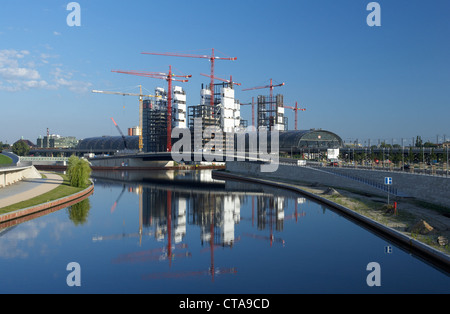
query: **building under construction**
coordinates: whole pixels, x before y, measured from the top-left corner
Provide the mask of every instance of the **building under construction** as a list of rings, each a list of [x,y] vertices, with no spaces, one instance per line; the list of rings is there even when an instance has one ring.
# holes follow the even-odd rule
[[[215,136],[213,130],[221,131],[223,142],[222,147],[226,150],[231,149],[226,144],[227,133],[236,133],[247,130],[248,122],[241,118],[240,102],[235,97],[235,91],[232,81],[214,84],[213,96],[209,85],[205,86],[202,84],[200,92],[200,105],[186,107],[186,94],[180,86],[174,86],[172,97],[173,101],[172,108],[172,128],[189,128],[191,131],[192,151],[202,150]],[[168,115],[167,111],[168,103],[167,91],[159,87],[155,89],[155,97],[143,100],[143,152],[167,152],[167,135]],[[257,128],[265,128],[269,130],[287,131],[287,119],[284,115],[283,95],[278,94],[274,96],[258,96],[257,107]],[[210,137],[205,132],[209,128]],[[213,100],[211,107],[211,96]]]
[[[206,128],[215,128],[223,133],[234,133],[245,129],[248,125],[247,121],[241,118],[240,107],[240,103],[235,97],[235,91],[233,87],[233,82],[214,84],[213,106],[211,106],[211,88],[206,88],[202,85],[200,96],[200,105],[189,107],[188,118],[188,125],[189,129],[195,131],[190,133],[200,138],[192,139],[194,144],[201,145],[201,147],[197,147],[193,146],[193,150],[197,151],[205,146],[212,138],[203,135]],[[223,147],[225,147],[226,134],[223,134]],[[197,127],[201,124],[201,131],[195,129],[197,122]]]
[[[168,99],[167,91],[160,87],[155,88],[155,99],[143,99],[143,148],[144,152],[163,152],[167,151],[167,137],[168,115],[167,109],[168,107]],[[172,104],[172,127],[186,128],[187,123],[186,110],[186,95],[183,89],[178,86],[173,87]]]
[[[257,128],[265,127],[268,131],[269,130],[287,131],[288,122],[287,121],[287,117],[284,116],[284,112],[283,95],[277,94],[275,97],[271,96],[264,96],[260,95],[257,99]]]

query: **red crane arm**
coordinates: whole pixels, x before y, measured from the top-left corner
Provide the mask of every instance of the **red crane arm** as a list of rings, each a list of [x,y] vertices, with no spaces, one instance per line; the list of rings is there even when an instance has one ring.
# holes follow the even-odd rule
[[[169,74],[160,72],[152,72],[136,71],[130,70],[132,71],[112,70],[112,72],[127,74],[152,78],[163,79],[168,80],[169,78]],[[188,80],[181,80],[175,79],[172,77],[189,78],[193,75],[177,75],[173,74],[170,76],[172,76],[171,80],[174,81],[184,82],[188,82]]]
[[[241,90],[244,91],[259,89],[270,88],[277,87],[285,85],[285,83],[280,83],[282,84],[272,85],[260,86],[251,88],[243,89]]]
[[[200,73],[200,75],[211,78],[225,82],[234,84],[235,85],[239,85],[240,87],[241,83],[233,82],[233,81],[220,78],[206,74],[202,73]]]
[[[288,106],[284,106],[282,107],[286,108],[294,110],[305,111],[307,110],[304,108],[299,108]]]
[[[208,59],[225,60],[231,60],[233,61],[238,59],[235,57],[220,57],[208,55],[197,55],[191,54],[171,53],[162,53],[146,52],[142,52],[142,54],[157,55],[169,56],[182,57],[201,58]]]

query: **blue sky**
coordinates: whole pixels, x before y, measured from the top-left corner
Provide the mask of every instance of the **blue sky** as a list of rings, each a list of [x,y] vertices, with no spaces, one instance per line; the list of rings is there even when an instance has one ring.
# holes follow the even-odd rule
[[[176,74],[193,74],[189,82],[181,84],[187,93],[188,106],[200,103],[200,85],[210,81],[199,73],[210,73],[210,63],[203,59],[144,55],[140,52],[174,52],[198,54],[209,54],[214,47],[218,56],[238,57],[236,61],[217,60],[215,70],[217,76],[227,78],[232,75],[234,80],[243,84],[236,87],[236,97],[243,103],[260,94],[268,95],[269,90],[241,91],[246,88],[268,84],[270,79],[286,85],[273,90],[284,95],[285,105],[294,105],[296,101],[308,110],[299,113],[299,129],[322,128],[337,133],[346,141],[357,139],[375,141],[379,139],[397,143],[419,135],[434,142],[450,136],[450,17],[450,2],[446,0],[415,0],[377,1],[381,7],[381,27],[369,27],[366,22],[368,0],[303,0],[275,1],[257,0],[200,1],[194,0],[132,1],[80,0],[81,27],[69,27],[66,22],[68,1],[42,0],[1,0],[0,12],[0,141],[11,143],[23,137],[33,142],[49,128],[51,133],[82,138],[105,135],[119,135],[110,118],[114,117],[124,132],[129,127],[138,125],[138,97],[94,94],[91,89],[131,92],[137,92],[140,84],[151,94],[157,86],[167,87],[167,81],[113,73],[113,69],[166,72],[171,64]],[[251,105],[242,108],[243,117],[251,122]],[[286,108],[290,129],[294,128],[294,113]]]

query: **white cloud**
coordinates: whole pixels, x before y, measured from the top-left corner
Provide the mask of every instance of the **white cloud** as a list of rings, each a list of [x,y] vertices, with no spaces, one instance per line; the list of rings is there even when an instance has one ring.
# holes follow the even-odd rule
[[[75,93],[83,93],[88,92],[92,84],[82,81],[72,80],[73,74],[69,71],[64,71],[61,64],[52,66],[57,66],[47,75],[48,79],[43,79],[41,74],[37,69],[34,61],[25,60],[26,57],[32,57],[29,51],[25,50],[19,51],[11,49],[0,50],[0,90],[4,91],[13,92],[31,89],[44,89],[55,90],[64,87]],[[57,56],[41,53],[38,57],[41,64],[48,67],[50,58],[57,58]]]
[[[55,31],[52,33],[56,36],[62,35],[61,34],[61,33],[56,31]]]
[[[10,67],[8,68],[0,68],[0,77],[1,77],[7,80],[15,79],[32,80],[40,79],[40,75],[39,74],[36,70],[29,68],[14,67]]]

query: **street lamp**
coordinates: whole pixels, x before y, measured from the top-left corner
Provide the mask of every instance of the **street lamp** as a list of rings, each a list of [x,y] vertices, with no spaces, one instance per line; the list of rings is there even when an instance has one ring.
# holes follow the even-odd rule
[[[402,171],[404,171],[404,142],[402,137]]]
[[[447,145],[446,149],[447,151],[446,156],[447,154],[447,166],[446,175],[448,178],[448,174],[449,168],[448,170],[449,166],[449,161],[448,150],[449,146]]]

